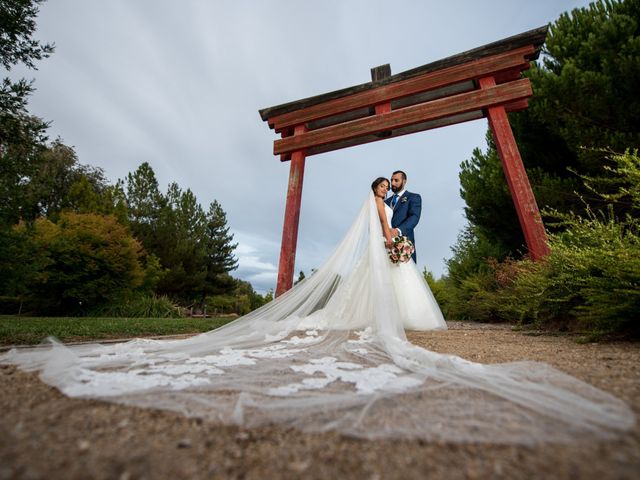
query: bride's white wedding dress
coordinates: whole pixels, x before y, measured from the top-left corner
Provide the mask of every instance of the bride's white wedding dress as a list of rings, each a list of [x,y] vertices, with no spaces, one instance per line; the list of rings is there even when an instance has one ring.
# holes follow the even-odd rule
[[[114,345],[86,345],[66,347],[54,341],[45,347],[10,352],[0,358],[0,363],[15,364],[24,370],[39,371],[42,380],[70,396],[98,399],[149,408],[169,409],[191,416],[199,416],[247,426],[275,423],[313,431],[335,430],[360,437],[416,437],[458,442],[530,443],[540,441],[570,441],[587,436],[609,438],[634,426],[635,418],[629,407],[617,398],[542,363],[529,362],[484,365],[417,347],[407,341],[402,327],[428,329],[445,327],[438,307],[422,281],[416,283],[417,268],[411,263],[398,267],[389,263],[373,195],[369,195],[352,227],[330,258],[311,276],[269,304],[221,328],[185,340],[173,341],[136,340]]]
[[[440,309],[433,295],[414,262],[411,260],[405,263],[399,263],[391,266],[390,271],[391,278],[398,305],[400,318],[405,329],[418,330],[446,330],[447,326]],[[394,210],[384,203],[387,222],[390,228]]]
[[[404,263],[392,264],[383,257],[384,264],[388,267],[390,287],[396,300],[397,310],[396,314],[404,329],[415,330],[446,330],[447,326],[437,302],[421,274],[413,261]],[[350,315],[347,311],[353,307],[353,297],[366,280],[367,272],[371,267],[368,256],[363,256],[362,261],[342,286],[342,295],[336,296],[331,304],[315,312],[303,319],[298,328],[328,330],[343,330],[367,328],[370,324],[370,318],[360,315]],[[384,205],[387,222],[390,228],[393,211],[387,204]],[[383,243],[384,238],[381,234],[379,242]],[[373,267],[377,270],[382,270],[382,267]]]

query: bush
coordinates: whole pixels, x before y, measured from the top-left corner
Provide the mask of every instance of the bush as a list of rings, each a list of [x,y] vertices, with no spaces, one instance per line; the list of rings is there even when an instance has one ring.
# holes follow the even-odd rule
[[[550,236],[551,253],[544,262],[536,262],[526,259],[519,261],[508,259],[502,262],[488,260],[488,271],[470,275],[457,286],[445,282],[444,311],[448,318],[488,321],[511,321],[543,327],[553,325],[557,328],[586,331],[596,335],[618,332],[637,337],[640,333],[640,225],[634,220],[629,223],[620,223],[611,218],[606,219],[592,214],[588,219],[573,216],[564,218],[571,226],[564,232]]]
[[[445,308],[451,304],[448,294],[450,290],[446,284],[447,278],[443,277],[436,280],[431,272],[425,268],[423,271],[423,277],[434,296],[442,311],[445,318],[448,318],[448,312]]]
[[[141,265],[142,249],[140,244],[114,216],[89,214],[61,213],[57,224],[45,218],[36,219],[33,229],[24,224],[17,225],[16,231],[24,235],[32,254],[31,265],[38,265],[38,273],[25,279],[24,291],[28,293],[26,301],[30,308],[48,315],[59,313],[76,314],[120,298],[127,293],[141,286],[145,278],[145,272]]]
[[[520,261],[487,259],[484,270],[480,268],[461,279],[445,279],[442,284],[446,287],[441,296],[444,300],[444,309],[450,318],[462,318],[476,320],[504,320],[543,326],[560,323],[563,327],[587,331],[595,335],[617,332],[635,336],[640,336],[640,218],[640,191],[636,181],[640,176],[640,160],[636,152],[613,156],[614,167],[610,168],[611,178],[620,184],[618,195],[602,195],[609,203],[624,201],[629,205],[629,213],[622,219],[614,217],[612,205],[606,212],[592,212],[587,205],[585,217],[549,211],[563,230],[550,235],[551,254],[543,262],[533,262],[527,259]]]
[[[129,296],[118,301],[114,301],[89,311],[87,316],[92,317],[107,317],[150,318],[179,318],[183,317],[181,308],[173,304],[169,298],[165,296],[161,296],[140,294],[140,295]]]
[[[241,294],[239,295],[216,295],[207,297],[205,303],[207,310],[207,312],[213,315],[234,313],[241,316],[249,313],[254,309],[250,297],[246,294]]]

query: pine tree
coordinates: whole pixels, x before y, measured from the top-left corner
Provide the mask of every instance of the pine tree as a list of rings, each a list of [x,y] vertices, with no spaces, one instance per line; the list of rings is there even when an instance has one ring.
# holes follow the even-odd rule
[[[39,154],[46,140],[47,123],[29,114],[27,110],[28,97],[33,91],[32,82],[22,79],[15,82],[5,76],[0,85],[0,165],[0,228],[7,228],[24,216],[25,181],[35,175],[39,168]],[[42,44],[32,38],[35,32],[38,6],[43,0],[3,0],[0,4],[0,63],[8,71],[17,64],[36,70],[36,61],[47,57],[54,51],[54,45]]]
[[[527,109],[510,115],[510,121],[539,206],[580,213],[584,210],[584,199],[594,208],[604,206],[603,200],[585,188],[579,175],[597,176],[606,174],[608,149],[620,152],[640,145],[640,54],[640,0],[610,1],[599,0],[588,6],[565,13],[551,26],[542,58],[527,74],[531,81],[534,94]],[[493,142],[489,138],[487,152],[474,151],[471,159],[462,163],[460,176],[462,196],[466,204],[465,211],[473,232],[479,233],[478,240],[485,239],[495,253],[495,246],[499,248],[499,257],[522,255],[526,250],[520,227]],[[627,213],[625,205],[621,203],[616,207],[618,216]]]
[[[204,243],[206,217],[194,194],[188,189],[183,192],[175,182],[170,184],[159,217],[156,234],[157,245],[153,248],[167,272],[158,284],[159,292],[188,303],[200,298],[206,283],[206,254]]]
[[[206,214],[191,189],[183,190],[174,181],[169,185],[166,194],[161,193],[152,167],[145,162],[126,178],[126,195],[132,231],[142,243],[147,253],[155,255],[159,260],[163,270],[163,274],[157,285],[157,293],[168,295],[184,304],[203,303],[206,296],[214,294],[222,295],[232,293],[236,286],[236,281],[227,274],[238,266],[233,253],[237,245],[233,241],[233,236],[229,231],[225,212],[217,201],[212,202]]]
[[[132,173],[128,174],[126,180],[126,197],[130,223],[135,236],[140,239],[147,248],[155,244],[153,237],[153,233],[156,229],[161,210],[165,202],[160,190],[155,174],[149,163],[144,162]]]
[[[207,260],[207,278],[211,279],[220,274],[227,273],[237,268],[237,259],[232,255],[238,244],[233,242],[233,234],[230,233],[227,225],[226,214],[219,203],[215,200],[210,204],[207,217],[205,241]]]

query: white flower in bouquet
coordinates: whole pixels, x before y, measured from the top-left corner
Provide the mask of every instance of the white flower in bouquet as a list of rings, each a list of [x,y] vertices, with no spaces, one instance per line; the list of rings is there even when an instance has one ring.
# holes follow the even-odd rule
[[[399,236],[392,239],[392,245],[388,252],[389,258],[393,264],[401,263],[405,263],[409,261],[411,257],[415,250],[413,243],[405,236]]]

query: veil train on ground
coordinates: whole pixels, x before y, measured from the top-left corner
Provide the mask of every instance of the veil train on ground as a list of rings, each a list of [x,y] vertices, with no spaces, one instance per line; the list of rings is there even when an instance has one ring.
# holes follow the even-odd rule
[[[247,427],[276,423],[309,431],[335,431],[366,438],[402,437],[455,442],[527,443],[573,441],[577,438],[612,438],[632,427],[636,421],[632,411],[622,400],[543,363],[519,362],[487,365],[471,362],[453,355],[439,354],[410,344],[406,338],[395,293],[390,281],[393,266],[387,259],[373,195],[369,194],[353,225],[328,260],[315,273],[267,305],[216,330],[182,340],[155,340],[137,339],[121,344],[65,346],[51,339],[49,346],[11,351],[0,358],[0,363],[17,365],[23,370],[40,372],[40,379],[71,397],[91,398],[147,408],[165,409]]]

